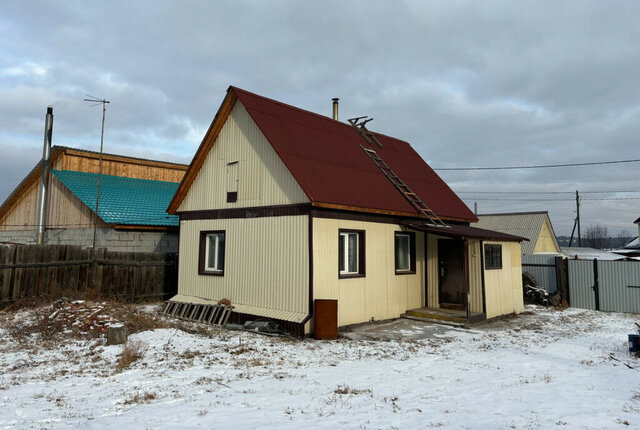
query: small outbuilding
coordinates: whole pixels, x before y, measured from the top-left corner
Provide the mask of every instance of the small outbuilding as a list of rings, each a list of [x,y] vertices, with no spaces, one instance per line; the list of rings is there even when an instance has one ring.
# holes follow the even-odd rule
[[[477,321],[523,311],[520,236],[471,227],[478,219],[406,141],[369,131],[362,123],[345,124],[337,119],[337,105],[332,119],[236,88],[230,87],[167,211],[180,217],[180,252],[178,293],[172,302],[211,305],[225,298],[235,307],[230,321],[273,320],[297,335],[313,332],[316,300],[327,300],[337,304],[337,326],[394,318],[409,312],[419,315],[449,314],[466,321]]]

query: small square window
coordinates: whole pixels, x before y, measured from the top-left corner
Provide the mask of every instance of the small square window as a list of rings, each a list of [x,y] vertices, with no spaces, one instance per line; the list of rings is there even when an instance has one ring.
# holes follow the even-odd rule
[[[485,269],[502,269],[502,249],[501,245],[491,244],[484,244],[485,260]]]
[[[339,269],[339,278],[365,276],[365,259],[364,231],[360,230],[340,230],[339,233],[338,265]]]
[[[220,276],[224,274],[225,256],[225,232],[223,231],[200,232],[200,242],[199,263],[198,272],[202,275],[216,275]]]
[[[394,246],[395,254],[395,270],[396,274],[412,274],[416,273],[416,260],[415,233],[411,232],[395,232],[395,242]]]

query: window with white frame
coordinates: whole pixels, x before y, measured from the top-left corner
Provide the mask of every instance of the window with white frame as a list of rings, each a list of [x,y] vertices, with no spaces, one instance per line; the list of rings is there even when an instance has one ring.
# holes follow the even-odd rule
[[[200,239],[199,273],[203,274],[224,275],[225,250],[225,231],[209,231],[207,232],[201,232]]]
[[[339,250],[338,254],[339,262],[339,277],[345,277],[364,276],[365,272],[364,263],[364,231],[360,230],[339,230]]]

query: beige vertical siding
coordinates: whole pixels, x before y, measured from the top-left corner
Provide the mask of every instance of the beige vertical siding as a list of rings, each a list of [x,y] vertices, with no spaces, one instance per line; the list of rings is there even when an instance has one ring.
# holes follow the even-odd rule
[[[427,265],[428,287],[428,307],[435,308],[439,308],[439,278],[438,271],[439,273],[438,262],[438,239],[445,237],[428,234],[427,237]]]
[[[479,240],[469,240],[469,279],[471,296],[470,297],[470,311],[479,313],[483,312],[482,281],[482,268],[481,263],[482,255]]]
[[[560,250],[555,239],[554,233],[553,233],[546,216],[537,239],[534,250],[534,253],[549,252],[560,252]]]
[[[240,101],[237,101],[198,174],[180,206],[179,211],[250,207],[303,203],[309,202],[307,197],[272,147],[255,124]],[[238,162],[238,200],[234,203],[226,203],[226,165],[233,162]]]
[[[524,308],[522,287],[521,260],[521,251],[520,244],[516,242],[485,242],[485,244],[498,244],[502,246],[502,269],[485,269],[485,282],[487,318],[522,312]]]
[[[416,274],[395,275],[394,232],[404,230],[400,226],[392,224],[313,218],[313,231],[314,299],[338,299],[338,322],[340,326],[368,321],[373,317],[378,320],[398,317],[408,309],[422,307],[424,303],[425,268],[424,261],[424,235],[416,232]],[[340,228],[365,230],[365,240],[366,276],[358,278],[338,279],[338,232]]]
[[[179,273],[178,295],[213,300],[228,298],[236,307],[236,311],[284,319],[308,315],[309,288],[308,216],[289,216],[240,219],[182,221],[180,226]],[[225,230],[225,265],[224,276],[198,275],[199,234],[207,230]]]

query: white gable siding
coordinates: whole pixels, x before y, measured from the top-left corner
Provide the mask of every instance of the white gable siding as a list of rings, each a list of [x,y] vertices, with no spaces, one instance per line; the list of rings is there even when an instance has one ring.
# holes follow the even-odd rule
[[[183,201],[180,205],[178,211],[236,208],[305,203],[310,201],[252,119],[240,101],[237,101]],[[227,164],[238,162],[237,168],[238,188],[237,203],[227,203],[228,173]]]

